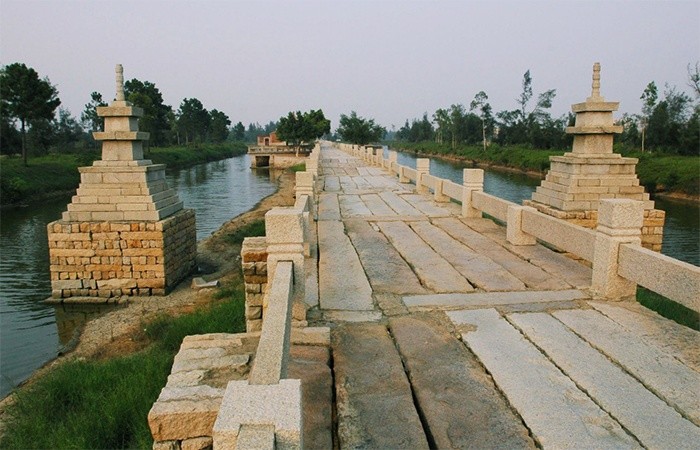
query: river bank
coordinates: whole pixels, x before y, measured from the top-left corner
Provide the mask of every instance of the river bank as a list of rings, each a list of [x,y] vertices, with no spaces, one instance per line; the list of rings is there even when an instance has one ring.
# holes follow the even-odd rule
[[[490,147],[486,153],[481,147],[460,147],[453,153],[448,147],[432,143],[402,143],[389,145],[399,151],[405,151],[421,157],[431,157],[454,163],[468,164],[473,167],[486,168],[500,171],[524,174],[532,178],[543,179],[549,168],[549,156],[561,155],[564,151],[535,150],[516,147],[510,148]],[[654,197],[700,203],[700,157],[687,157],[643,154],[645,155],[632,154],[627,156],[639,158],[637,173],[641,184]]]
[[[293,203],[294,175],[285,171],[277,179],[277,191],[263,199],[249,211],[230,220],[209,237],[198,242],[198,265],[205,269],[205,274],[198,274],[208,280],[218,279],[222,286],[218,289],[207,289],[196,291],[190,288],[191,277],[183,282],[168,296],[157,298],[141,298],[129,300],[123,308],[115,309],[88,322],[81,332],[76,345],[72,350],[46,364],[38,370],[13,393],[0,403],[0,435],[8,418],[8,407],[14,403],[18,392],[23,392],[65,364],[79,362],[109,362],[137,352],[146,351],[153,344],[152,331],[148,324],[157,322],[161,319],[182,316],[215,307],[227,299],[234,299],[242,296],[239,254],[243,234],[253,229],[261,232],[259,224],[268,210],[276,206],[285,206]],[[201,333],[209,330],[199,330],[195,328],[189,334]]]
[[[93,161],[100,158],[99,151],[93,150],[78,154],[56,154],[30,158],[26,168],[19,157],[3,157],[0,161],[0,169],[2,173],[0,180],[0,207],[4,208],[22,205],[31,202],[56,198],[74,192],[80,181],[79,167],[91,165]],[[181,169],[199,164],[228,158],[246,153],[248,148],[243,142],[220,144],[205,144],[189,147],[180,146],[176,147],[152,148],[146,152],[145,158],[152,160],[154,164],[166,164],[168,169]]]

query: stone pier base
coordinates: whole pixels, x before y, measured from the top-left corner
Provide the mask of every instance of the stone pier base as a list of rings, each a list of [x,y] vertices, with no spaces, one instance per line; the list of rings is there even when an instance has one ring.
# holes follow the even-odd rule
[[[654,209],[645,209],[641,236],[642,246],[651,250],[661,252],[663,237],[663,228],[665,220],[665,211]],[[587,228],[595,229],[598,221],[598,210],[576,211],[563,211],[535,201],[529,200],[524,200],[523,204],[534,208],[543,213],[575,224]]]
[[[195,215],[193,210],[185,209],[158,221],[91,222],[57,221],[48,224],[48,233],[52,295],[56,299],[74,297],[100,297],[164,295],[195,269],[196,243]]]

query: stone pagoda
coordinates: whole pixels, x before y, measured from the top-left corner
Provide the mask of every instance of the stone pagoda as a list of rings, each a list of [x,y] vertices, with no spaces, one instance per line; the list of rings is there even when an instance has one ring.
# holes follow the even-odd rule
[[[550,169],[545,179],[532,195],[532,200],[525,200],[524,204],[535,208],[541,212],[592,229],[597,225],[598,207],[601,199],[616,198],[634,199],[644,202],[644,225],[642,231],[642,245],[657,251],[661,250],[665,212],[654,208],[654,203],[639,183],[635,169],[638,159],[624,157],[613,152],[613,135],[622,132],[622,127],[614,124],[613,114],[618,108],[620,102],[607,102],[600,94],[600,63],[594,63],[592,92],[585,102],[572,105],[572,110],[576,115],[575,127],[567,127],[566,133],[574,135],[572,151],[563,155],[550,157]]]
[[[102,142],[102,156],[92,166],[79,168],[81,181],[76,193],[61,220],[48,224],[48,232],[52,294],[53,298],[163,295],[195,269],[196,241],[194,210],[184,208],[175,190],[168,187],[165,178],[165,166],[143,158],[143,142],[149,139],[149,133],[138,131],[138,118],[143,116],[143,110],[126,101],[124,95],[122,65],[116,65],[116,98],[108,107],[97,107],[97,114],[104,119],[104,131],[93,133],[94,138]]]

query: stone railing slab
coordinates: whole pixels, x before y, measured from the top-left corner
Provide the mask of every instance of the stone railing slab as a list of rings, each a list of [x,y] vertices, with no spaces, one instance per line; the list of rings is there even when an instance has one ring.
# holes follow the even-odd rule
[[[572,253],[582,258],[587,261],[593,261],[593,251],[595,243],[595,231],[581,227],[572,224],[538,212],[529,209],[522,212],[522,230],[526,233],[532,235],[561,249]]]
[[[633,244],[621,244],[619,251],[619,263],[618,274],[623,277],[651,290],[667,297],[695,311],[700,313],[700,268],[695,266]]]

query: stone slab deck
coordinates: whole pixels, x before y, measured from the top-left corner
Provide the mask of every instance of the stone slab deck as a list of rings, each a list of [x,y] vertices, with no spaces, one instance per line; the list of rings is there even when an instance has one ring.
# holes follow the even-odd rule
[[[333,276],[342,288],[329,299],[334,309],[324,310],[324,288],[320,293],[320,312],[309,320],[332,326],[331,360],[334,377],[337,446],[348,448],[695,448],[700,440],[698,393],[700,388],[700,334],[662,318],[635,303],[610,304],[590,301],[591,268],[541,245],[514,246],[506,242],[505,228],[488,219],[461,217],[458,203],[434,203],[432,195],[416,193],[413,185],[397,182],[397,177],[330,146],[322,146],[320,177],[325,188],[319,197],[320,260],[336,260],[334,266],[319,267],[319,277]],[[365,309],[353,310],[359,296]]]
[[[289,377],[301,379],[304,404],[304,443],[309,448],[629,448],[697,448],[700,437],[700,333],[670,322],[634,303],[602,303],[589,299],[591,268],[542,246],[512,246],[506,242],[504,228],[485,218],[460,218],[457,203],[435,203],[430,195],[418,194],[387,172],[324,144],[321,151],[317,224],[319,303],[306,317],[310,325],[329,325],[331,338],[315,336],[313,328],[293,329],[292,338],[314,346],[293,346]],[[255,349],[245,336],[209,335],[207,339],[186,338],[151,424],[164,443],[177,439],[169,430],[188,433],[167,448],[190,448],[208,436],[228,380],[245,378]]]

